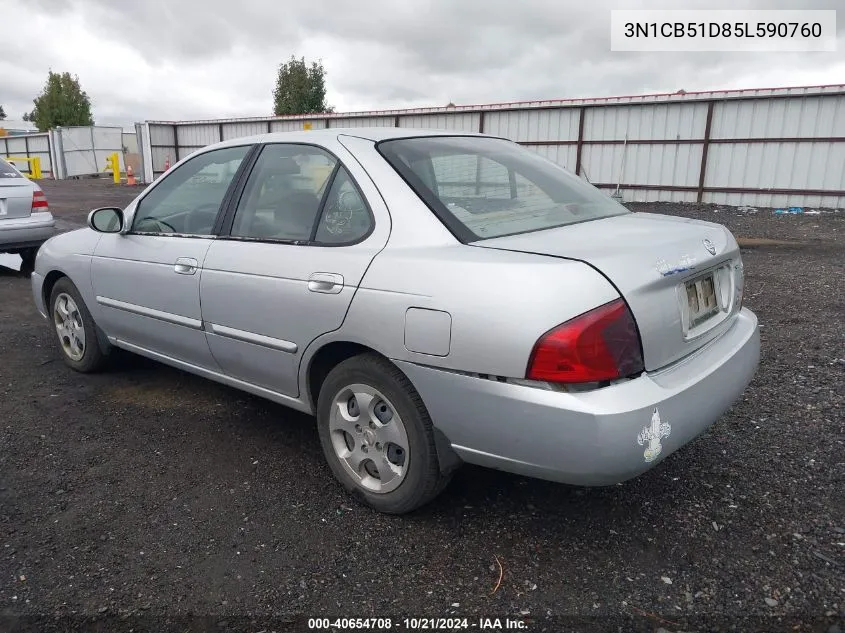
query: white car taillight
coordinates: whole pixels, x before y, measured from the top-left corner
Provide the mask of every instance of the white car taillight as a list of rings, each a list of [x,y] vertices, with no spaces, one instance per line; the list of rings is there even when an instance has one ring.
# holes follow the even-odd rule
[[[33,212],[38,211],[46,211],[48,208],[48,202],[45,195],[43,191],[39,190],[34,190],[33,195],[31,209]]]

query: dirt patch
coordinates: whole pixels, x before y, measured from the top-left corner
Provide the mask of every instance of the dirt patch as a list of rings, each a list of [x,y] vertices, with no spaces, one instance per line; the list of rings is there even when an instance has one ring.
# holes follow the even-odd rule
[[[801,248],[811,246],[806,242],[771,239],[764,238],[742,237],[738,237],[736,238],[738,245],[742,248],[774,247]]]
[[[845,211],[827,210],[817,215],[811,214],[777,214],[776,209],[766,208],[733,207],[711,204],[635,203],[625,205],[633,211],[648,212],[679,216],[723,224],[736,236],[791,242],[802,242],[821,248],[845,246]]]
[[[161,412],[175,409],[197,413],[216,413],[219,408],[227,404],[220,391],[212,387],[207,388],[203,383],[187,385],[183,384],[175,385],[138,382],[127,384],[105,384],[98,394],[104,405],[134,406]]]

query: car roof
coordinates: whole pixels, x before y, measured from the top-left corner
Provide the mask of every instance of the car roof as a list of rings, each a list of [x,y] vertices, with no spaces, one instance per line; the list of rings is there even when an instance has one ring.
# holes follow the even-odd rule
[[[326,129],[282,132],[276,132],[231,139],[211,145],[202,149],[257,143],[289,142],[294,143],[311,143],[320,144],[343,135],[363,138],[376,142],[390,139],[429,136],[486,136],[478,133],[470,132],[430,129],[383,127],[373,127],[343,128],[339,127]]]

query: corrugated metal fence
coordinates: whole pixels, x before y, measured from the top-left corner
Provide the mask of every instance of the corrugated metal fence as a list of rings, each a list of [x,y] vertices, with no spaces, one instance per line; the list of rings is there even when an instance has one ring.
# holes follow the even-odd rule
[[[243,136],[296,130],[377,126],[444,129],[467,132],[482,132],[515,140],[609,191],[618,187],[625,201],[676,201],[765,206],[845,207],[845,85],[830,86],[669,94],[591,99],[532,102],[323,115],[171,122],[153,121],[136,125],[147,183],[164,171],[166,161],[175,162],[208,144]]]
[[[40,133],[0,137],[0,157],[6,158],[13,157],[40,158],[42,175],[53,175],[49,134],[46,132]],[[32,165],[27,161],[18,161],[15,166],[21,171],[29,175]]]
[[[105,170],[106,157],[117,151],[122,171],[123,170],[124,138],[131,140],[134,148],[134,134],[124,135],[121,127],[97,126],[53,128],[47,132],[0,137],[0,157],[6,158],[13,157],[39,158],[43,177],[61,179],[102,174]],[[27,161],[17,161],[16,166],[20,171],[29,174],[31,170],[31,164]]]
[[[79,127],[73,126],[50,129],[51,143],[56,161],[56,178],[63,179],[84,176],[97,176],[105,170],[107,156],[117,152],[122,170],[123,168],[123,155],[122,128],[105,126],[89,126]]]

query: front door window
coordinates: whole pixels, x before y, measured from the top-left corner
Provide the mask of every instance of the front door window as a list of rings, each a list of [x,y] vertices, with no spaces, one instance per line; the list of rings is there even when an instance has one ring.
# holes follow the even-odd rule
[[[221,204],[237,172],[251,145],[224,148],[203,153],[187,161],[170,173],[141,200],[137,208],[131,229],[132,233],[155,234],[177,234],[203,236],[211,236]]]

